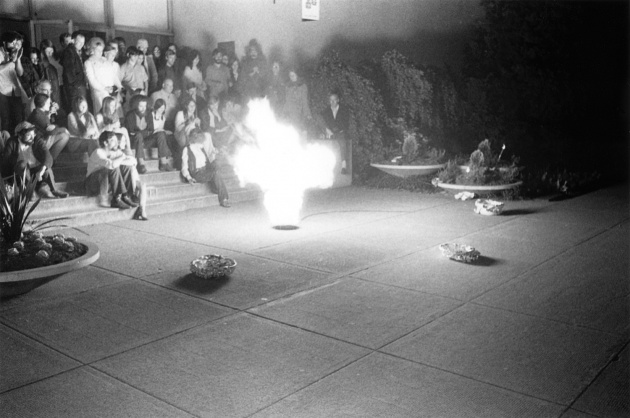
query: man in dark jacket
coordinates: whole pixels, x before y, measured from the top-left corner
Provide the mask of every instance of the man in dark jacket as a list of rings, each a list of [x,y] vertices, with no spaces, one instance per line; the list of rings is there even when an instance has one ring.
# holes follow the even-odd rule
[[[147,110],[148,97],[142,95],[138,95],[134,97],[135,108],[129,111],[125,117],[125,127],[127,128],[131,141],[131,146],[136,150],[137,166],[138,173],[143,174],[148,171],[144,163],[145,157],[145,146],[158,146],[159,168],[160,171],[174,171],[167,159],[171,156],[171,152],[168,146],[167,134],[164,130],[155,131],[153,120],[153,113]]]
[[[69,195],[65,192],[56,190],[52,169],[53,159],[47,147],[45,142],[41,137],[36,135],[36,130],[35,126],[28,122],[22,122],[15,128],[15,137],[11,137],[6,143],[0,159],[0,164],[2,177],[9,177],[16,174],[16,179],[22,178],[26,170],[30,176],[37,183],[36,189],[40,196],[48,198],[64,198]]]
[[[87,80],[81,55],[81,51],[85,43],[85,37],[80,32],[76,31],[72,35],[72,39],[73,43],[69,44],[62,53],[61,63],[63,67],[63,73],[64,89],[66,93],[68,106],[71,106],[75,98],[79,96],[87,97]],[[72,110],[70,107],[65,109],[69,114]]]
[[[350,159],[348,147],[348,140],[347,133],[349,128],[350,116],[348,109],[339,103],[339,96],[335,93],[331,93],[329,96],[329,102],[330,106],[323,111],[322,116],[325,126],[326,138],[338,140],[341,150],[342,165],[341,174],[347,174],[347,162]]]

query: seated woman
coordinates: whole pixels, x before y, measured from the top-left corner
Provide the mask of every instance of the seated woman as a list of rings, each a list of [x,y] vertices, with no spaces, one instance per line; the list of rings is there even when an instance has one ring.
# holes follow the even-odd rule
[[[202,183],[209,182],[213,192],[218,194],[218,198],[219,202],[222,207],[230,207],[227,189],[223,181],[218,172],[218,166],[216,160],[218,151],[214,148],[210,134],[203,132],[199,129],[194,128],[190,133],[190,142],[184,149],[182,153],[182,165],[181,174],[189,183],[193,184],[198,182]]]
[[[70,138],[70,134],[66,128],[58,127],[50,122],[50,111],[52,102],[50,97],[43,93],[37,93],[34,98],[35,108],[27,120],[33,124],[44,138],[47,146],[52,156],[53,160],[56,160],[59,154],[66,146]]]
[[[210,133],[215,146],[220,149],[227,145],[229,134],[229,126],[227,122],[223,117],[219,109],[220,107],[220,100],[215,96],[211,96],[209,99],[207,108],[203,109],[199,112],[200,126],[202,131]]]
[[[175,118],[175,139],[181,150],[188,145],[191,131],[196,128],[200,128],[200,120],[197,116],[196,109],[196,102],[191,98],[187,98],[182,104],[183,110],[178,112]]]
[[[102,203],[111,188],[112,194],[111,207],[121,209],[138,208],[134,215],[134,219],[147,220],[144,208],[146,201],[145,193],[140,192],[140,206],[133,200],[134,192],[144,188],[139,184],[139,177],[135,169],[135,159],[123,153],[118,147],[118,135],[111,131],[105,131],[98,138],[99,147],[92,152],[89,159],[85,184],[88,195],[99,195]]]
[[[92,114],[88,110],[88,104],[86,98],[82,96],[76,96],[72,104],[72,111],[68,116],[68,130],[72,136],[66,147],[71,152],[88,152],[89,154],[98,147],[98,140],[100,133],[96,120]]]
[[[95,118],[100,132],[111,131],[120,135],[118,147],[127,155],[132,155],[129,135],[127,129],[121,126],[118,108],[118,100],[114,97],[108,96],[103,99],[102,108]]]

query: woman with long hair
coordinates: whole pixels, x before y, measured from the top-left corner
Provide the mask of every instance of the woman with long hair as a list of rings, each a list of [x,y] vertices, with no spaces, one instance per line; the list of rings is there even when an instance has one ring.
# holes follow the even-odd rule
[[[52,101],[63,106],[62,99],[60,93],[63,82],[62,73],[63,75],[63,66],[59,63],[55,47],[52,41],[48,39],[45,39],[40,42],[41,61],[44,71],[44,78],[50,81],[52,89],[51,97]]]
[[[67,147],[71,153],[78,150],[90,152],[98,147],[98,140],[100,133],[95,117],[89,112],[86,98],[82,96],[76,96],[72,104],[72,111],[68,116],[68,130],[72,136],[71,140],[68,142]]]
[[[308,100],[308,89],[305,83],[303,83],[295,69],[290,69],[288,73],[289,75],[289,81],[287,85],[285,100],[283,111],[284,118],[295,127],[298,131],[302,131],[306,130],[308,122],[312,120],[312,116]]]
[[[151,51],[156,68],[158,71],[164,64],[164,57],[162,51],[162,49],[157,45],[155,45]]]
[[[181,150],[189,143],[189,135],[192,130],[200,127],[200,120],[197,116],[196,107],[196,102],[191,98],[187,98],[182,104],[183,109],[177,113],[175,120],[175,138]]]
[[[207,85],[203,80],[203,76],[200,67],[200,56],[198,51],[193,49],[188,52],[186,59],[186,64],[182,76],[182,86],[185,86],[192,82],[197,88],[197,95],[205,99],[205,92],[207,89]]]
[[[100,132],[111,131],[119,135],[118,147],[127,155],[132,155],[129,135],[127,129],[121,125],[118,109],[118,99],[108,96],[103,99],[101,111],[97,114],[95,118]]]

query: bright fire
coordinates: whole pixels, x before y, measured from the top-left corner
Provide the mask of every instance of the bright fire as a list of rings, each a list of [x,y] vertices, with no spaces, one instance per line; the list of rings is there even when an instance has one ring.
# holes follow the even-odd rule
[[[264,203],[273,226],[296,226],[299,222],[299,216],[303,201],[304,191],[309,188],[327,188],[333,184],[333,171],[336,161],[332,151],[323,145],[305,143],[294,128],[277,122],[267,99],[256,99],[249,102],[249,111],[245,124],[253,135],[253,140],[243,145],[237,150],[234,161],[234,167],[242,186],[248,183],[258,184],[264,193]]]

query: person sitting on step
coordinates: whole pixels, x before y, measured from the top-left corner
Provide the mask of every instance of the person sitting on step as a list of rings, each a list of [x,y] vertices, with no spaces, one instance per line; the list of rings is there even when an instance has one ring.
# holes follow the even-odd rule
[[[129,135],[127,129],[121,126],[121,119],[119,116],[119,106],[118,101],[115,97],[109,96],[103,99],[101,111],[95,116],[98,127],[101,133],[105,131],[112,131],[119,135],[119,147],[126,155],[132,155]]]
[[[50,114],[52,101],[49,96],[43,93],[37,93],[34,97],[35,108],[28,118],[28,121],[36,126],[39,134],[45,139],[47,147],[52,155],[53,160],[56,160],[60,152],[64,149],[70,138],[70,132],[65,128],[59,127],[51,123]]]
[[[218,194],[218,199],[221,206],[226,208],[230,207],[227,189],[223,181],[218,172],[218,165],[216,159],[218,152],[213,145],[210,134],[195,128],[190,134],[190,143],[183,149],[182,156],[182,165],[181,174],[189,184],[193,184],[198,182],[202,183],[209,182],[213,192]]]
[[[73,111],[68,116],[68,130],[71,136],[66,148],[70,152],[87,152],[89,155],[94,149],[98,148],[98,139],[100,134],[96,120],[92,114],[88,110],[88,104],[85,96],[78,96],[73,99],[72,107]]]
[[[111,188],[113,198],[110,204],[111,208],[127,209],[140,206],[133,201],[131,195],[134,185],[133,171],[135,162],[134,158],[126,155],[121,151],[117,149],[118,145],[118,139],[116,134],[111,131],[105,131],[99,137],[98,141],[99,147],[92,152],[89,158],[85,183],[86,189],[88,196],[99,195],[101,205],[105,200]]]
[[[148,98],[144,95],[136,96],[136,104],[135,108],[128,112],[125,118],[125,124],[132,142],[132,146],[136,151],[136,156],[138,163],[137,170],[141,175],[147,172],[145,164],[145,146],[158,146],[159,167],[159,171],[173,171],[173,169],[167,160],[171,156],[171,152],[168,146],[167,134],[164,130],[158,131],[154,130],[152,113],[147,111]]]
[[[40,135],[36,135],[36,126],[26,121],[19,123],[15,129],[15,136],[8,139],[0,156],[0,176],[7,177],[15,176],[16,181],[30,176],[36,183],[36,191],[41,197],[52,198],[66,198],[69,193],[57,190],[52,170],[53,158],[48,149],[44,140]]]

